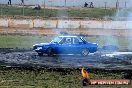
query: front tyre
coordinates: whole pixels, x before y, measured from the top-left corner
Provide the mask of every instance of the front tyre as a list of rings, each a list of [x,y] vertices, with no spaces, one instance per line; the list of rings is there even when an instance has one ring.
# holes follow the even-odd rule
[[[81,54],[83,56],[88,56],[89,52],[89,50],[87,49],[82,49]]]
[[[49,56],[53,56],[54,54],[54,49],[50,48],[48,48],[47,51],[47,55]]]
[[[43,56],[43,53],[38,53],[38,56]]]

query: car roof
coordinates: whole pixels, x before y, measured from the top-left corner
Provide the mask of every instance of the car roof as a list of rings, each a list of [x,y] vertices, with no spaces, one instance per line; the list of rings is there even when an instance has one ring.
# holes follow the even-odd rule
[[[80,37],[78,36],[71,36],[67,35],[69,36],[58,36],[61,37]]]

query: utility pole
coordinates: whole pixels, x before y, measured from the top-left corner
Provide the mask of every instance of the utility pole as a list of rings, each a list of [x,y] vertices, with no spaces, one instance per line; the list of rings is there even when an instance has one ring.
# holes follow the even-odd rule
[[[105,3],[105,11],[107,8],[107,2],[103,2]]]
[[[0,4],[0,11],[2,17],[2,4]]]
[[[45,0],[44,1],[44,18],[45,16]]]
[[[24,3],[23,6],[23,17],[25,13],[24,12]]]
[[[107,6],[107,2],[103,2],[105,3],[105,15],[106,17],[106,12]]]
[[[48,1],[50,4],[50,9],[51,7],[49,17],[53,16],[52,15],[52,0]]]
[[[75,5],[75,0],[73,0],[73,7],[75,7],[75,6],[74,3]]]
[[[66,0],[65,1],[65,8],[66,6]]]
[[[0,11],[1,15],[0,13],[1,17],[3,14],[3,5],[5,5],[1,3],[0,6]]]
[[[127,2],[125,0],[125,9],[127,6]]]
[[[116,5],[116,9],[120,8],[119,7],[119,1],[117,0]]]

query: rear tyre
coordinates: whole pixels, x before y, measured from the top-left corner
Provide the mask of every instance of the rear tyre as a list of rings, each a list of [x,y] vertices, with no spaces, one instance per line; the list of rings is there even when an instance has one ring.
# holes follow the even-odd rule
[[[43,53],[38,53],[38,56],[43,56]]]
[[[82,49],[81,54],[83,56],[88,56],[89,52],[89,50],[87,49]]]
[[[50,48],[48,48],[47,51],[47,55],[49,56],[53,56],[54,54],[54,49]]]

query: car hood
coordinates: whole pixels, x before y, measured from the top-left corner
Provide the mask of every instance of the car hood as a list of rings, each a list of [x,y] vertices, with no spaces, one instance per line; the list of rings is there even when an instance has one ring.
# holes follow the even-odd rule
[[[96,43],[91,43],[97,45],[99,44]]]
[[[33,45],[34,46],[41,46],[46,45],[50,45],[50,43],[41,43]]]

